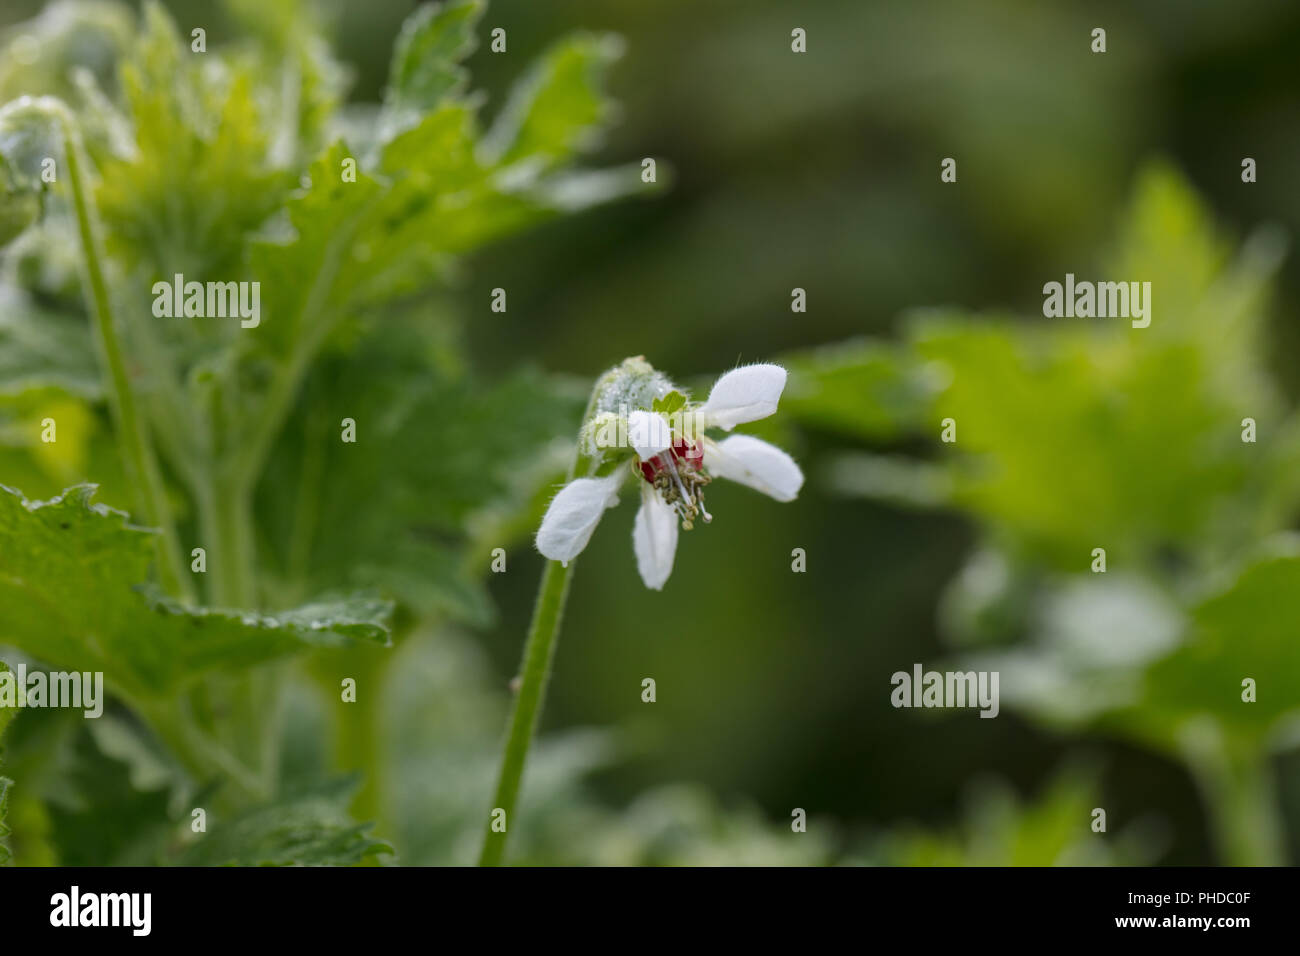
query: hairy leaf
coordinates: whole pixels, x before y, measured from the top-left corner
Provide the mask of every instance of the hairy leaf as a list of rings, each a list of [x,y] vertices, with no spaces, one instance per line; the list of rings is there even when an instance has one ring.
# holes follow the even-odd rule
[[[102,671],[109,686],[135,697],[163,696],[196,675],[210,670],[243,668],[314,645],[332,645],[350,639],[386,643],[388,604],[366,597],[317,604],[280,616],[188,608],[149,596],[145,587],[154,534],[130,525],[127,514],[91,502],[95,487],[82,485],[49,502],[30,502],[11,489],[0,489],[0,643],[9,644],[61,670]]]
[[[367,859],[393,852],[388,844],[368,836],[370,824],[356,824],[349,819],[344,808],[355,784],[344,779],[268,805],[252,808],[227,821],[218,821],[179,857],[178,864],[189,866],[237,865],[256,866],[312,866],[355,865]]]

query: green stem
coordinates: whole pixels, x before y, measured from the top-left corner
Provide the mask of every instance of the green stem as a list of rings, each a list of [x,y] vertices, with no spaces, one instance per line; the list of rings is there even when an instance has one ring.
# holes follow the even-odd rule
[[[60,118],[65,138],[67,170],[82,248],[88,302],[101,358],[110,378],[110,403],[122,443],[128,479],[136,489],[145,520],[162,531],[159,540],[159,573],[164,588],[175,595],[188,596],[188,583],[161,475],[126,367],[121,341],[101,263],[102,253],[90,196],[83,175],[84,152],[74,119],[63,109]]]
[[[497,866],[503,861],[509,824],[513,818],[526,758],[539,718],[572,575],[573,562],[548,561],[542,577],[525,646],[518,690],[504,748],[493,810],[489,816],[479,862],[479,866]],[[587,473],[592,463],[580,440],[567,478],[571,481],[578,475]],[[596,381],[581,421],[584,427],[592,415],[598,397],[612,374],[613,369]],[[497,809],[504,811],[505,827],[499,831],[494,829]]]
[[[316,518],[319,513],[321,487],[325,462],[325,451],[324,418],[317,405],[304,424],[306,441],[286,561],[287,577],[295,591],[294,597],[305,597],[303,591],[308,580],[311,561],[311,550],[316,530]]]
[[[389,763],[387,750],[390,742],[384,735],[383,717],[378,689],[384,686],[389,662],[389,656],[370,653],[368,647],[349,652],[347,672],[356,678],[358,687],[368,689],[358,694],[357,701],[337,710],[335,764],[340,773],[359,774],[360,784],[350,808],[355,819],[385,824],[385,808],[381,796],[384,792],[384,774]],[[327,685],[330,693],[337,699],[338,689],[335,673],[331,671]]]
[[[254,575],[255,556],[252,542],[251,495],[242,481],[227,475],[205,476],[195,488],[201,535],[208,553],[209,602],[230,609],[247,610],[258,606]],[[279,702],[273,671],[264,666],[251,672],[229,675],[221,674],[209,676],[206,688],[220,704],[214,729],[219,740],[249,770],[257,792],[264,795],[274,791],[280,739]]]
[[[186,701],[182,698],[154,704],[133,703],[133,708],[145,718],[179,761],[201,785],[214,777],[229,779],[243,795],[255,800],[265,799],[266,793],[265,786],[258,776],[220,743],[207,735],[196,723]]]
[[[251,495],[241,481],[211,481],[200,483],[196,490],[200,528],[208,553],[211,584],[209,597],[212,603],[232,609],[252,609],[256,604],[253,567],[254,559],[251,525]]]
[[[521,677],[504,751],[493,811],[490,817],[479,862],[480,866],[494,866],[502,863],[509,826],[512,822],[526,758],[537,724],[550,671],[572,573],[573,561],[566,567],[557,561],[549,561],[543,574],[524,653]],[[497,808],[504,811],[506,828],[498,832],[492,828]]]

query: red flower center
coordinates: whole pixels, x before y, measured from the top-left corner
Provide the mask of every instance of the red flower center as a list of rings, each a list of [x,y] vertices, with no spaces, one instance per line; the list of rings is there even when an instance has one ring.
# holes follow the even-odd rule
[[[698,471],[702,467],[703,453],[702,443],[690,441],[680,437],[675,439],[668,451],[650,459],[641,461],[638,466],[644,479],[653,485],[656,477],[668,471],[667,463],[663,455],[670,453],[676,466],[680,470]]]

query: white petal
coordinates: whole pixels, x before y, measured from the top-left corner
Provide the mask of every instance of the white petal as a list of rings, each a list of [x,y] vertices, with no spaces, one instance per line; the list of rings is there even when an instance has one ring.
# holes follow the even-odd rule
[[[715,383],[706,402],[699,412],[705,424],[731,430],[736,425],[768,417],[775,412],[787,378],[786,370],[777,365],[757,364],[738,368],[723,374]]]
[[[645,484],[642,491],[642,503],[635,520],[633,538],[638,570],[646,587],[661,591],[672,571],[678,538],[678,517],[676,511]]]
[[[618,490],[627,473],[625,469],[620,469],[607,477],[575,479],[565,486],[550,503],[536,536],[536,547],[546,558],[566,563],[578,555],[586,546],[605,509],[617,503]]]
[[[783,502],[794,500],[803,484],[803,474],[792,458],[780,448],[748,435],[733,435],[718,443],[707,442],[705,447],[704,466],[714,476],[724,477],[751,487]]]
[[[640,458],[644,460],[654,457],[669,448],[672,443],[671,429],[668,420],[659,413],[636,410],[630,413],[627,419],[629,444]]]

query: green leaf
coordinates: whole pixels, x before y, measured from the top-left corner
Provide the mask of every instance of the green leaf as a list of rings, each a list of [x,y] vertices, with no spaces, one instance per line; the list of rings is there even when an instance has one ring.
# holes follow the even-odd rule
[[[461,619],[485,624],[491,614],[483,582],[490,563],[473,550],[477,528],[491,526],[497,514],[522,511],[538,488],[562,471],[567,438],[575,433],[585,395],[566,381],[528,370],[492,384],[440,367],[428,335],[415,325],[400,327],[387,317],[387,336],[369,338],[349,358],[326,361],[309,379],[299,413],[304,429],[277,442],[270,468],[275,474],[295,477],[264,484],[258,504],[260,525],[267,529],[289,580],[304,578],[310,590],[333,586],[382,588],[421,612],[447,612]],[[342,417],[354,417],[360,430],[356,445],[332,440]],[[490,547],[509,544],[498,537]]]
[[[972,793],[970,805],[958,833],[935,833],[905,827],[885,840],[882,849],[885,864],[898,866],[1046,866],[1149,865],[1155,858],[1156,840],[1139,825],[1130,825],[1110,840],[1101,840],[1087,828],[1091,813],[1099,800],[1097,774],[1084,766],[1066,767],[1031,801],[1022,801],[1010,787],[1000,781],[980,784]]]
[[[176,863],[186,866],[354,866],[370,858],[393,852],[388,844],[367,836],[371,824],[356,824],[349,819],[344,808],[355,786],[354,780],[340,780],[276,802],[250,809],[225,822],[216,821],[208,832],[182,853]]]
[[[104,672],[108,686],[135,699],[168,695],[201,672],[244,668],[315,645],[332,646],[351,639],[386,644],[388,603],[364,597],[315,604],[278,616],[184,607],[148,595],[145,584],[153,551],[153,533],[130,525],[127,514],[91,502],[95,486],[82,485],[49,502],[29,502],[12,489],[0,489],[0,640],[59,669]]]
[[[509,165],[527,160],[546,170],[597,144],[600,132],[613,116],[613,107],[602,91],[607,69],[623,54],[623,40],[614,34],[578,33],[557,43],[518,81],[484,141],[487,153],[496,164]]]
[[[39,797],[46,803],[53,827],[49,838],[61,865],[153,865],[166,842],[174,838],[173,815],[182,810],[174,801],[186,794],[173,794],[169,785],[178,779],[173,768],[160,766],[147,774],[138,773],[139,755],[123,756],[113,744],[104,748],[104,741],[123,741],[128,732],[142,739],[144,734],[110,712],[93,721],[74,718],[69,727],[66,760],[54,775],[42,782],[38,777],[30,782],[40,787]],[[25,790],[29,778],[22,777]]]
[[[687,405],[687,397],[679,391],[673,390],[661,397],[656,397],[652,402],[652,410],[666,416],[670,416]]]
[[[1021,584],[1006,584],[1030,606],[1024,613],[1031,642],[973,655],[963,665],[1001,674],[1001,699],[1057,729],[1075,730],[1136,706],[1142,698],[1142,672],[1177,647],[1187,628],[1186,614],[1166,593],[1142,578],[1114,569],[1106,574],[1039,577],[1032,595],[1026,595]],[[985,563],[986,574],[994,569]]]
[[[41,211],[40,198],[36,191],[30,188],[16,176],[4,156],[0,153],[0,248],[5,247],[35,222]]]
[[[1041,591],[1035,601],[1033,645],[968,658],[965,665],[1002,673],[1003,699],[1058,728],[1103,727],[1175,755],[1183,755],[1186,740],[1205,737],[1197,729],[1207,725],[1219,729],[1232,753],[1255,754],[1286,743],[1288,730],[1300,728],[1300,659],[1293,648],[1300,616],[1300,548],[1291,543],[1253,560],[1184,611],[1165,594],[1140,579],[1113,574],[1077,577]],[[1245,678],[1256,681],[1256,701],[1242,700]]]
[[[414,126],[422,114],[438,105],[444,98],[462,93],[467,85],[467,71],[460,65],[476,46],[474,30],[484,11],[483,0],[455,0],[449,3],[423,5],[406,20],[395,44],[380,125],[382,138],[388,140],[394,132]]]
[[[1278,268],[1278,244],[1265,232],[1236,251],[1217,235],[1210,215],[1185,180],[1161,164],[1141,173],[1129,211],[1102,275],[1151,279],[1154,297],[1151,327],[1135,330],[1125,319],[977,316],[950,310],[919,311],[907,317],[901,346],[862,342],[797,354],[789,359],[790,380],[781,408],[809,426],[838,430],[872,443],[919,436],[939,455],[946,477],[931,470],[936,504],[958,507],[976,519],[1018,557],[1064,571],[1080,570],[1094,547],[1103,546],[1128,567],[1167,566],[1169,556],[1222,557],[1285,526],[1300,496],[1296,486],[1297,427],[1274,385],[1260,337],[1269,287]],[[872,467],[836,476],[866,494],[894,496],[900,469]],[[1244,418],[1254,419],[1271,440],[1246,444],[1240,434]],[[955,443],[939,442],[943,421],[955,422]]]
[[[87,70],[99,87],[112,88],[119,59],[130,46],[135,32],[134,16],[130,7],[114,0],[100,0],[90,3],[79,0],[57,0],[46,4],[36,17],[16,25],[8,34],[0,55],[0,99],[8,99],[23,95],[54,95],[70,100],[75,90],[77,70]],[[32,50],[39,50],[40,56],[32,57]]]
[[[1213,388],[1208,349],[1131,342],[1125,333],[1098,333],[1085,327],[1028,328],[1004,322],[974,322],[956,317],[936,316],[914,326],[913,337],[922,359],[948,370],[947,383],[931,404],[932,435],[937,438],[942,418],[956,421],[953,500],[961,507],[1013,537],[1017,544],[1062,569],[1080,568],[1093,547],[1103,545],[1129,562],[1154,560],[1161,547],[1196,547],[1213,531],[1233,532],[1219,525],[1224,501],[1245,500],[1261,456],[1240,440],[1240,420],[1253,412],[1235,392]]]
[[[857,340],[787,355],[781,359],[788,372],[787,388],[781,398],[781,414],[795,416],[804,424],[867,439],[890,439],[924,424],[936,386],[931,376],[893,344]]]
[[[352,151],[340,140],[312,164],[305,186],[290,198],[282,215],[288,234],[259,240],[251,246],[251,269],[263,288],[262,321],[255,339],[256,347],[288,354],[305,337],[323,339],[331,318],[346,309],[349,295],[368,266],[364,247],[357,242],[360,227],[382,189],[379,183],[359,169],[356,183],[345,183],[341,176],[343,160],[354,157]]]
[[[181,273],[193,278],[224,277],[238,272],[246,236],[278,206],[292,180],[272,163],[271,121],[252,65],[192,56],[169,15],[157,3],[146,5],[145,25],[137,48],[122,69],[123,93],[136,141],[128,155],[103,155],[97,202],[107,230],[109,249],[132,264],[144,263],[151,281]]]
[[[101,390],[100,378],[88,325],[81,316],[45,306],[18,286],[0,280],[0,396],[16,395],[31,389],[51,387],[88,399],[98,398]]]
[[[1300,622],[1300,551],[1293,546],[1289,553],[1266,556],[1249,563],[1229,585],[1198,603],[1192,610],[1192,627],[1186,642],[1147,669],[1141,710],[1120,715],[1120,719],[1137,728],[1157,728],[1167,741],[1175,740],[1182,729],[1200,717],[1212,717],[1235,749],[1267,747],[1285,723],[1300,716],[1300,656],[1295,649]],[[1256,701],[1243,701],[1243,681],[1248,677],[1256,683]]]

